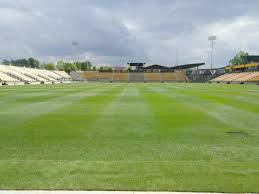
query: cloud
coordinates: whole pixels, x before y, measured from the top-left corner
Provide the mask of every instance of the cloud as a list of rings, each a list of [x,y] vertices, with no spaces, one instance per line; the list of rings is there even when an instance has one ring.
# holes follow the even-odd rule
[[[255,53],[259,48],[254,41],[259,38],[258,13],[256,9],[259,5],[258,1],[225,1],[221,0],[214,2],[204,0],[190,1],[185,0],[181,1],[165,0],[158,1],[154,0],[127,0],[123,1],[115,0],[106,1],[102,0],[58,0],[48,1],[40,0],[36,1],[30,0],[0,0],[0,48],[1,58],[20,58],[32,56],[44,61],[64,59],[68,60],[89,59],[95,63],[102,64],[122,65],[129,61],[143,61],[149,63],[155,63],[167,65],[176,64],[176,51],[179,51],[179,64],[204,61],[209,62],[210,43],[207,39],[209,35],[216,34],[218,39],[215,46],[215,62],[217,66],[225,66],[237,50],[246,50]],[[72,41],[77,41],[80,45],[73,45]]]

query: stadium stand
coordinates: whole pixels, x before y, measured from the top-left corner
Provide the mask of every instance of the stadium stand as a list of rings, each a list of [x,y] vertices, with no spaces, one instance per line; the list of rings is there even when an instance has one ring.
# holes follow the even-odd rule
[[[201,83],[207,82],[225,73],[225,69],[224,68],[221,68],[217,69],[196,69],[188,70],[187,69],[186,74],[191,82],[203,82]]]
[[[21,67],[5,65],[0,65],[0,81],[2,85],[9,85],[16,84],[14,85],[21,84],[29,84],[58,83],[63,83],[64,81],[69,82],[72,80],[71,76],[69,75],[65,72],[61,71],[57,71],[58,73],[49,70],[39,69]]]
[[[241,78],[249,74],[250,73],[235,73],[234,75],[223,80],[223,82],[232,82],[239,78]]]
[[[36,69],[30,68],[23,68],[23,71],[26,72],[26,75],[29,75],[36,79],[42,83],[48,83],[49,82],[46,78],[41,76],[40,74],[39,76],[37,71],[34,70]]]
[[[180,81],[187,82],[188,81],[188,77],[181,71],[175,71],[176,75],[176,81]]]
[[[259,72],[258,75],[250,79],[249,82],[254,82],[259,83]]]
[[[0,84],[3,85],[13,85],[22,84],[20,81],[15,79],[16,78],[11,77],[8,75],[0,71]]]
[[[248,74],[247,75],[239,78],[234,81],[238,82],[243,83],[245,82],[248,82],[259,81],[258,79],[259,77],[259,72],[252,72]]]
[[[84,71],[82,72],[78,72],[79,75],[83,78],[89,81],[98,81],[98,73],[100,72],[94,71]]]
[[[155,72],[153,73],[144,73],[144,81],[149,82],[157,82],[162,81],[162,78],[161,73],[157,73]]]
[[[79,73],[74,71],[73,71],[69,73],[71,74],[70,75],[73,81],[86,81],[86,79],[81,77]]]
[[[129,73],[129,82],[144,82],[144,73],[140,72],[133,72]]]
[[[49,77],[51,80],[56,82],[58,79],[58,81],[62,81],[63,79],[63,77],[62,76],[51,71],[46,70],[42,69],[37,70],[39,71],[43,74]]]
[[[252,82],[259,82],[259,72],[242,72],[240,73],[228,73],[220,76],[211,80],[211,82],[224,83],[240,83],[240,84]]]
[[[172,81],[179,82],[186,82],[190,80],[188,78],[183,71],[177,70],[178,71],[170,72],[102,72],[92,71],[76,72],[80,77],[89,81],[102,81],[121,82],[119,81],[126,82],[174,82]]]
[[[71,76],[66,73],[65,71],[53,70],[53,72],[60,76],[61,76],[63,81],[67,81],[67,82],[72,80]]]
[[[111,72],[99,72],[98,75],[98,80],[101,81],[112,81],[113,77],[113,73]]]
[[[25,76],[25,75],[18,72],[14,70],[8,66],[1,65],[0,67],[0,71],[17,80],[24,83],[28,84],[29,82],[33,82],[34,80],[29,77]]]
[[[236,74],[234,73],[227,73],[229,74],[224,74],[211,80],[211,82],[221,82],[230,77],[234,76]]]
[[[31,74],[25,70],[28,68],[24,69],[23,67],[9,66],[8,67],[14,71],[15,71],[29,78],[30,78],[29,84],[30,82],[31,84],[34,83],[36,84],[41,82],[42,81],[36,78],[38,77],[36,77],[32,74]]]
[[[46,83],[54,83],[58,81],[59,80],[54,79],[46,74],[45,74],[44,70],[38,69],[31,69],[31,71],[39,77],[40,77],[44,79]]]
[[[129,80],[129,73],[123,72],[114,72],[113,75],[113,81],[122,82],[128,82]]]
[[[174,73],[170,72],[165,72],[160,74],[163,76],[161,76],[163,81],[169,81],[167,82],[176,81],[177,80],[176,73],[172,72]]]

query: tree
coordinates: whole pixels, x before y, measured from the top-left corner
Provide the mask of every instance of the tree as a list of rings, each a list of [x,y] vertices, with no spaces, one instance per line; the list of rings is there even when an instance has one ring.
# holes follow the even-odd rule
[[[112,67],[108,67],[108,72],[112,72],[113,71]]]
[[[28,63],[27,59],[20,59],[16,60],[11,60],[11,64],[15,66],[26,67],[28,67]]]
[[[249,53],[242,51],[239,52],[235,55],[233,59],[230,60],[229,63],[234,66],[235,65],[245,64],[248,63],[247,59],[244,57],[249,55],[247,54]]]
[[[73,63],[65,63],[64,70],[68,73],[70,73],[72,71],[76,71],[77,69],[76,65]]]
[[[113,71],[112,67],[108,66],[100,66],[99,69],[100,72],[112,72]]]
[[[39,61],[33,58],[29,58],[27,61],[27,66],[33,68],[39,68],[40,64]]]
[[[6,65],[9,65],[10,64],[15,66],[24,67],[39,68],[40,66],[40,62],[37,60],[33,58],[28,58],[30,59],[21,59],[13,60],[9,61],[5,60],[2,62]]]
[[[44,65],[44,68],[47,70],[55,70],[55,65],[52,63],[48,63]]]
[[[87,61],[85,62],[87,66],[87,70],[90,70],[92,67],[92,63],[89,61]]]
[[[65,69],[65,62],[62,60],[61,60],[57,62],[56,68],[61,71],[64,71]]]
[[[10,65],[10,61],[9,61],[5,59],[6,60],[4,60],[1,62],[5,65]]]
[[[92,65],[90,61],[85,61],[80,63],[81,65],[81,69],[82,71],[86,71],[91,69]]]
[[[77,70],[81,70],[82,66],[82,63],[80,62],[75,62],[74,64],[76,65],[77,69]]]

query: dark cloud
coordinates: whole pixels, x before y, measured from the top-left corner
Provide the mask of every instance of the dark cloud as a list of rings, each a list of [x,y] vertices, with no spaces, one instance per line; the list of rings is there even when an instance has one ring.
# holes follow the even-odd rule
[[[62,58],[67,60],[91,58],[95,63],[120,65],[129,61],[144,61],[148,63],[173,64],[176,62],[176,50],[178,49],[180,63],[204,61],[208,63],[208,58],[210,46],[207,39],[208,35],[214,34],[218,36],[215,49],[215,60],[218,66],[226,65],[235,52],[241,49],[255,53],[259,48],[254,41],[259,38],[259,22],[257,9],[259,5],[258,1],[235,0],[231,1],[221,0],[215,1],[199,0],[195,1],[149,0],[126,0],[122,1],[116,0],[55,0],[51,1],[37,0],[0,0],[0,48],[1,58],[16,58],[33,56],[45,60],[57,60]],[[79,45],[73,45],[72,41],[77,41]]]

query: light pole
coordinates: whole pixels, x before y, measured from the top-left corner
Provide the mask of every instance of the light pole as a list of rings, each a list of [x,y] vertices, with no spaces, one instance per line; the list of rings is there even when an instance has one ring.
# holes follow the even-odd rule
[[[179,60],[179,51],[177,47],[176,56],[176,66],[178,66]]]
[[[211,53],[211,69],[213,69],[213,55],[214,43],[215,39],[216,41],[216,36],[210,36],[209,35],[208,40],[211,41],[211,50],[212,48]]]

